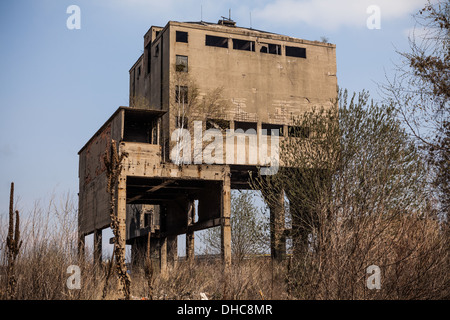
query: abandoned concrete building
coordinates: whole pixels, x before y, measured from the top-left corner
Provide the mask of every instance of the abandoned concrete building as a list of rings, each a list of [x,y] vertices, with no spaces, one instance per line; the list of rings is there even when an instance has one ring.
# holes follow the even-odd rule
[[[281,139],[289,134],[293,115],[299,115],[315,106],[328,106],[337,94],[336,61],[336,45],[315,41],[310,41],[237,26],[230,19],[221,19],[218,23],[169,21],[165,27],[151,27],[144,36],[143,53],[129,71],[130,79],[129,107],[119,107],[79,152],[79,228],[80,246],[84,246],[84,236],[94,233],[94,259],[101,260],[101,234],[110,224],[106,186],[105,166],[102,161],[104,152],[114,140],[120,153],[127,153],[117,187],[116,211],[125,233],[123,241],[132,246],[133,260],[139,259],[139,253],[146,248],[149,232],[152,252],[158,255],[162,271],[177,261],[177,235],[186,234],[186,257],[194,257],[194,232],[217,226],[221,228],[221,254],[225,265],[231,264],[230,193],[231,189],[249,189],[249,171],[255,172],[268,163],[257,158],[250,162],[249,147],[244,145],[245,161],[208,163],[201,161],[175,163],[171,152],[173,148],[173,132],[184,127],[191,129],[193,119],[201,121],[201,129],[216,128],[233,130],[242,129],[254,134],[259,141],[273,129],[278,129]],[[271,228],[271,255],[280,260],[286,252],[283,198],[280,196],[280,207],[271,209],[270,213],[278,223]],[[232,159],[240,154],[239,149]]]

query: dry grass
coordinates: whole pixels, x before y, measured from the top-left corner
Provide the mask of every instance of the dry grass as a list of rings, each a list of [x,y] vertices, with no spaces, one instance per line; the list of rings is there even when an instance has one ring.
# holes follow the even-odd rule
[[[117,291],[118,279],[113,271],[107,282],[107,274],[110,267],[109,262],[103,262],[101,266],[92,265],[93,253],[91,248],[86,247],[86,258],[79,261],[77,250],[77,210],[73,196],[66,195],[58,201],[53,196],[44,207],[41,202],[36,202],[33,209],[21,219],[21,231],[23,243],[16,262],[15,273],[17,281],[15,300],[63,300],[70,299],[81,300],[122,299],[124,295]],[[166,277],[159,277],[157,261],[153,261],[155,272],[151,291],[149,291],[149,280],[144,269],[134,268],[131,277],[131,297],[149,299],[200,299],[200,292],[206,293],[208,299],[285,299],[284,283],[282,277],[274,278],[271,261],[259,258],[257,262],[249,260],[233,265],[231,273],[225,277],[220,260],[188,262],[180,259],[175,267],[170,270]],[[0,271],[0,293],[2,299],[8,298],[3,294],[7,288],[5,247],[8,230],[8,225],[4,215],[0,215],[0,252],[1,256]],[[78,265],[81,271],[81,289],[68,289],[66,282],[70,275],[66,269],[71,265]]]
[[[155,270],[151,291],[145,269],[133,268],[131,275],[131,298],[136,299],[175,299],[180,300],[201,299],[200,293],[205,293],[209,299],[248,299],[252,300],[287,299],[449,299],[449,261],[448,230],[434,221],[420,218],[385,219],[381,217],[349,221],[338,220],[325,226],[318,238],[317,249],[302,257],[292,258],[280,264],[273,263],[269,258],[257,257],[233,263],[230,274],[224,274],[220,260],[197,260],[193,263],[180,259],[164,278],[159,275],[157,260],[152,261]],[[85,261],[77,261],[76,207],[71,197],[67,196],[57,203],[53,198],[45,208],[37,202],[32,211],[21,220],[23,244],[17,259],[15,269],[17,281],[15,299],[56,300],[72,299],[77,300],[103,300],[105,282],[107,290],[104,299],[120,299],[124,296],[117,291],[117,277],[113,272],[108,282],[106,278],[109,265],[105,262],[100,266],[93,266],[92,252],[87,248]],[[381,267],[381,290],[368,290],[366,286],[366,267],[373,264]],[[66,268],[71,265],[78,265],[81,270],[81,289],[68,289],[66,283],[69,275]],[[0,233],[2,264],[5,267],[5,247],[7,231],[6,219],[2,214]],[[0,281],[0,291],[4,300],[7,284],[4,267]]]

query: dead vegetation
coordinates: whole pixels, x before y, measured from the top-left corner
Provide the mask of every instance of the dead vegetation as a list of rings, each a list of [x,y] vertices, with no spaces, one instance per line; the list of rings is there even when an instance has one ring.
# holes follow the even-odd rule
[[[120,226],[125,222],[120,220],[116,211],[115,204],[117,196],[117,190],[116,190],[122,167],[122,161],[127,155],[123,153],[120,156],[117,150],[116,142],[113,139],[110,146],[110,151],[105,153],[103,160],[106,168],[107,184],[107,191],[109,195],[109,205],[111,224],[114,236],[114,248],[113,252],[115,259],[115,267],[119,281],[119,285],[118,290],[126,300],[130,300],[130,284],[131,280],[127,272],[127,268],[125,262],[125,229]],[[105,283],[104,292],[104,296],[106,296],[106,287],[109,279],[110,271],[109,272]],[[114,259],[111,259],[111,264],[114,264]]]
[[[280,264],[271,261],[268,256],[249,256],[241,261],[234,260],[230,273],[224,282],[221,259],[197,259],[193,264],[179,258],[175,267],[169,270],[166,277],[160,277],[157,263],[147,261],[147,268],[131,269],[130,299],[201,299],[200,293],[204,293],[208,299],[249,299],[253,300],[290,299],[448,299],[448,226],[439,224],[425,216],[394,218],[387,219],[380,216],[357,219],[336,220],[323,227],[318,240],[317,250],[297,259],[289,258]],[[15,262],[16,285],[14,299],[55,300],[73,299],[78,300],[123,299],[123,293],[117,290],[119,277],[111,276],[115,267],[111,263],[114,259],[104,261],[100,267],[93,265],[93,251],[86,247],[86,259],[78,261],[76,227],[77,223],[76,206],[71,196],[67,195],[58,202],[53,198],[45,207],[38,201],[32,211],[22,217],[20,227],[23,237],[21,249]],[[366,267],[371,264],[378,265],[382,269],[380,290],[369,290],[366,286]],[[81,288],[69,290],[65,283],[70,276],[66,269],[71,265],[79,265],[81,272]],[[9,229],[1,220],[0,240],[2,244],[2,264],[6,266],[6,254],[3,250]],[[2,273],[0,291],[6,292],[8,282]]]

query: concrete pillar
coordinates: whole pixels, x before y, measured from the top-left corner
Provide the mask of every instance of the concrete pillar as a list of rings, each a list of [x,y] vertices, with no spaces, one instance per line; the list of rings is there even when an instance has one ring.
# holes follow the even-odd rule
[[[119,223],[120,237],[118,240],[120,243],[122,248],[125,249],[126,240],[126,194],[127,196],[126,189],[126,176],[120,176],[118,182],[117,201],[116,210]],[[124,254],[126,253],[124,249]]]
[[[79,234],[78,241],[78,258],[80,262],[84,262],[85,256],[85,235],[83,234]]]
[[[160,266],[161,276],[163,276],[163,277],[167,275],[167,237],[162,237],[158,240],[160,240]]]
[[[229,271],[231,264],[232,255],[231,252],[231,227],[230,223],[231,209],[231,196],[230,179],[229,166],[227,170],[224,174],[223,186],[222,193],[222,199],[221,222],[221,250],[222,260],[224,265],[225,271]]]
[[[271,247],[271,258],[279,262],[283,260],[286,254],[286,248],[285,225],[284,196],[284,190],[277,196],[276,202],[272,200],[269,205],[270,213],[270,225]]]
[[[188,230],[186,234],[186,257],[187,261],[191,262],[194,260],[195,254],[195,243],[194,232]],[[194,223],[195,211],[195,204],[194,200],[190,200],[189,205],[187,221],[188,228]]]
[[[169,267],[174,268],[176,268],[178,257],[178,242],[177,236],[169,236],[167,239],[167,253],[168,263]]]
[[[118,220],[119,236],[117,240],[117,244],[120,249],[120,254],[122,259],[125,260],[126,236],[126,193],[127,195],[126,188],[126,176],[121,175],[118,180],[117,193],[116,206],[115,208]],[[118,281],[118,291],[123,293],[124,289],[123,286],[122,281]]]
[[[94,265],[99,266],[101,265],[102,259],[102,230],[100,229],[98,229],[94,231]]]

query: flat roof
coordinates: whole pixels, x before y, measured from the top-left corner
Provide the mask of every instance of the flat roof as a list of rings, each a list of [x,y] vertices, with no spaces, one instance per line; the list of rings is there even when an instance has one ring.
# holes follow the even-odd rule
[[[219,32],[223,32],[239,34],[244,34],[250,36],[261,36],[267,38],[278,39],[276,40],[309,44],[335,48],[337,46],[335,44],[322,42],[323,41],[315,41],[298,38],[266,31],[250,28],[231,25],[214,23],[203,21],[193,21],[183,22],[173,21],[169,21],[164,28],[165,29],[169,24],[183,26],[189,26],[194,28],[203,29]]]

